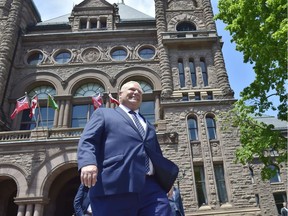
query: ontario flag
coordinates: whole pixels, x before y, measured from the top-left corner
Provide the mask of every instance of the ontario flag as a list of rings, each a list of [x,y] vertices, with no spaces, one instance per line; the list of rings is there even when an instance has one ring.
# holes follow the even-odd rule
[[[35,111],[38,105],[38,96],[37,95],[33,97],[31,101],[30,110],[29,118],[30,117],[31,118],[35,115]]]
[[[113,103],[119,105],[120,104],[118,100],[113,97],[111,93],[108,94],[108,95],[110,99],[110,103]]]
[[[101,95],[102,94],[100,94],[92,96],[92,101],[94,109],[95,110],[100,107],[103,103],[103,101]]]
[[[18,113],[22,111],[30,108],[29,104],[29,100],[27,96],[24,96],[22,97],[18,99],[17,98],[16,107],[13,112],[10,116],[11,119],[13,120],[16,116]]]

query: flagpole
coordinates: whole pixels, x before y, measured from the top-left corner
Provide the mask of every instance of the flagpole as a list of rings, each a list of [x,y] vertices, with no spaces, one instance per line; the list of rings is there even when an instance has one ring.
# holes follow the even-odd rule
[[[47,131],[48,129],[48,118],[49,114],[48,116],[49,108],[48,109],[49,105],[49,94],[47,93],[48,94],[47,101],[47,113],[46,111],[47,117],[46,121],[47,123]]]

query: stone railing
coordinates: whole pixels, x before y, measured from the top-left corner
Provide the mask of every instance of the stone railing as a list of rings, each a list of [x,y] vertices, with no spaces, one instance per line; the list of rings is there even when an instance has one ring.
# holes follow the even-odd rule
[[[45,139],[51,139],[72,138],[78,138],[80,137],[83,130],[83,128],[69,128],[55,129],[39,128],[36,130],[30,130],[12,131],[6,132],[8,131],[2,132],[4,131],[0,132],[0,144],[1,142],[22,141],[36,140]]]
[[[162,33],[163,39],[164,40],[182,38],[201,38],[206,37],[204,38],[211,37],[217,37],[217,35],[216,31],[179,31],[177,32],[168,32]]]

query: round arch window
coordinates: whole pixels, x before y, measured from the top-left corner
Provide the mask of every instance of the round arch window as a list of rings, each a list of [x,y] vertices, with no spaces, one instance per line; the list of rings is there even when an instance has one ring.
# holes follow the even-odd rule
[[[155,49],[153,48],[147,47],[143,47],[145,48],[141,48],[138,53],[139,53],[139,56],[143,59],[152,59],[154,57],[155,53]]]
[[[57,53],[55,57],[54,58],[57,63],[62,64],[69,62],[71,58],[71,52],[67,51],[64,51]]]
[[[111,55],[111,56],[113,60],[122,61],[126,59],[127,57],[127,52],[126,50],[122,48],[120,48],[112,50]]]
[[[192,23],[187,21],[182,21],[184,22],[181,22],[177,25],[176,30],[179,31],[194,31],[196,30],[196,26]]]
[[[43,86],[39,86],[31,90],[28,94],[29,97],[32,98],[37,94],[38,98],[41,99],[46,99],[48,98],[48,94],[50,94],[52,96],[56,95],[56,91],[53,87],[45,85],[41,85]]]
[[[87,83],[83,85],[78,88],[75,93],[74,96],[79,97],[86,97],[95,95],[97,93],[103,93],[104,91],[104,90],[103,86],[100,85],[96,83]]]
[[[151,85],[144,81],[137,81],[140,85],[143,91],[143,93],[152,93],[153,91],[153,89]]]
[[[42,52],[36,51],[38,52],[34,52],[30,55],[29,56],[27,60],[27,63],[30,65],[37,65],[41,63],[43,59],[43,55]]]

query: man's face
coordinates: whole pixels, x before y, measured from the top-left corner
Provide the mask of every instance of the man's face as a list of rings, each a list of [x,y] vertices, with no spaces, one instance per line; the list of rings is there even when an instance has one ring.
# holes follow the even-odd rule
[[[141,86],[136,82],[129,82],[123,85],[119,94],[119,99],[121,104],[132,110],[138,110],[142,102],[142,96],[143,92]]]

